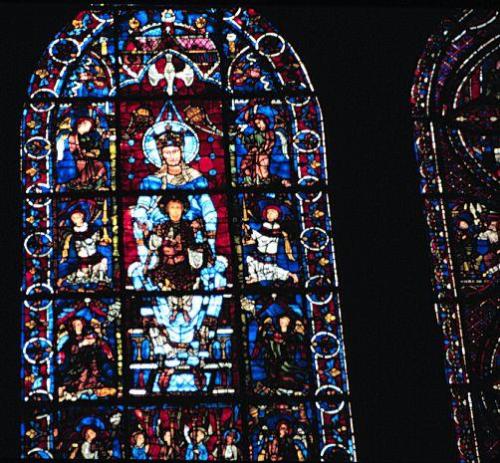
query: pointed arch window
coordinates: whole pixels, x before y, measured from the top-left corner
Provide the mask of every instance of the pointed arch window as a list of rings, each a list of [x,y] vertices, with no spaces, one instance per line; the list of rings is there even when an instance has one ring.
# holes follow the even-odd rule
[[[249,9],[170,9],[133,6],[97,6],[81,12],[49,45],[31,78],[21,125],[21,176],[24,192],[24,265],[22,287],[22,397],[23,401],[22,450],[23,457],[269,460],[278,454],[286,460],[356,459],[332,238],[324,132],[320,106],[306,71],[291,45],[256,11]]]
[[[453,418],[455,424],[460,462],[495,461],[499,457],[498,385],[498,283],[499,279],[498,244],[499,218],[498,202],[499,156],[499,107],[500,33],[498,11],[464,10],[456,18],[443,22],[441,30],[430,38],[418,64],[411,96],[415,133],[415,147],[421,179],[420,188],[423,197],[431,247],[436,317],[443,331],[446,376],[451,389]]]

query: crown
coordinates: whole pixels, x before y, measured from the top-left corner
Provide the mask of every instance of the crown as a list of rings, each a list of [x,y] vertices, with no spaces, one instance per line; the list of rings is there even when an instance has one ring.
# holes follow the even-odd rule
[[[171,127],[167,126],[165,129],[165,131],[160,134],[154,136],[156,144],[160,151],[163,147],[170,146],[174,146],[182,148],[184,143],[184,132],[178,131],[173,131]]]

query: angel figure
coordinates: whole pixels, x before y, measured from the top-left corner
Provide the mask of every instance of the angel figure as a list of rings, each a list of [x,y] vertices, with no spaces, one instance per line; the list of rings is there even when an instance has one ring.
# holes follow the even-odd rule
[[[108,274],[110,254],[109,246],[111,241],[106,228],[107,218],[107,203],[104,202],[103,210],[95,212],[95,201],[88,200],[86,201],[78,201],[70,205],[65,211],[65,219],[60,222],[62,233],[62,243],[61,258],[59,262],[59,278],[57,282],[59,287],[86,287],[90,285],[98,287],[109,285],[112,281]]]
[[[141,105],[132,112],[131,117],[129,123],[127,127],[122,135],[122,140],[136,139],[140,139],[143,135],[146,130],[154,123],[154,117],[150,108],[145,105]]]
[[[244,234],[243,245],[256,245],[255,250],[252,254],[246,256],[246,260],[248,275],[246,279],[248,284],[256,283],[266,281],[286,281],[290,279],[295,283],[299,282],[297,274],[291,271],[279,262],[278,263],[280,244],[282,243],[286,256],[287,264],[295,262],[295,258],[292,247],[289,240],[288,233],[283,230],[280,224],[282,213],[280,206],[269,205],[264,208],[262,215],[263,222],[259,224],[252,222],[242,224]]]
[[[266,185],[275,184],[290,187],[289,174],[289,166],[287,152],[287,138],[283,131],[284,123],[281,117],[276,116],[272,127],[270,116],[257,112],[253,108],[244,113],[245,124],[241,126],[242,132],[241,136],[243,145],[246,150],[246,154],[243,157],[240,164],[240,176],[244,185]],[[283,158],[279,166],[272,166],[272,159],[279,156]],[[282,153],[273,154],[277,145],[277,138],[280,141]]]
[[[71,118],[67,117],[60,125],[56,137],[58,177],[59,189],[64,188],[72,190],[77,189],[104,189],[108,178],[106,163],[102,160],[104,156],[104,140],[110,138],[110,133],[98,126],[99,118],[83,117],[77,119],[75,126],[71,127]]]

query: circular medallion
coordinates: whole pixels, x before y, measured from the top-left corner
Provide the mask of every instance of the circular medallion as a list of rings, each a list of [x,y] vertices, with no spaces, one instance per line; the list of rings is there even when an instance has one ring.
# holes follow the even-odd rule
[[[301,191],[296,193],[296,197],[302,202],[308,203],[312,203],[316,202],[320,199],[322,195],[322,191]],[[314,176],[307,175],[303,177],[297,182],[300,187],[310,188],[315,186],[319,183],[319,179]]]
[[[51,237],[47,234],[43,232],[36,232],[31,234],[25,239],[24,244],[25,249],[28,254],[34,257],[42,257],[46,256],[51,253],[52,249],[52,241]]]
[[[293,138],[293,145],[299,152],[303,152],[307,153],[312,152],[319,148],[321,144],[321,139],[318,133],[312,130],[308,129],[304,129],[295,134]]]
[[[53,41],[49,46],[48,51],[51,56],[55,61],[66,65],[76,60],[80,54],[81,50],[80,44],[76,40],[72,38],[61,38]]]
[[[266,33],[257,39],[256,46],[258,52],[267,57],[275,57],[281,55],[285,49],[286,45],[285,40],[279,35],[275,33]]]
[[[36,284],[29,286],[26,291],[26,296],[31,297],[36,296],[40,297],[35,300],[26,301],[24,302],[25,306],[31,310],[38,311],[42,311],[47,309],[51,306],[52,302],[49,297],[53,294],[53,289],[49,284],[41,283],[36,283]],[[44,297],[47,296],[47,298]]]
[[[305,286],[308,291],[306,297],[312,304],[319,305],[324,305],[329,303],[333,297],[333,293],[330,289],[332,284],[330,279],[321,275],[317,275],[312,277],[307,280]]]
[[[320,456],[322,462],[335,462],[342,463],[351,461],[351,457],[349,453],[343,445],[337,444],[327,444],[321,451]]]
[[[52,343],[48,339],[41,337],[35,337],[37,338],[32,338],[26,342],[23,348],[23,353],[26,360],[31,364],[42,364],[49,361],[52,355]]]
[[[36,160],[40,160],[48,157],[51,151],[51,146],[50,141],[43,137],[38,136],[28,139],[26,142],[23,149],[25,154],[30,158]]]
[[[47,450],[39,448],[34,448],[27,452],[27,454],[30,458],[31,459],[44,459],[51,460],[53,459],[53,455]]]
[[[343,398],[343,393],[341,389],[336,386],[332,385],[323,385],[316,390],[316,394],[317,400],[316,404],[319,409],[324,413],[331,415],[339,413],[345,406],[345,402]]]
[[[50,197],[44,196],[38,197],[27,197],[27,203],[34,208],[41,208],[50,204],[52,200]],[[50,186],[46,184],[41,183],[35,184],[30,186],[26,191],[27,194],[46,195],[50,194]]]
[[[318,357],[327,359],[335,357],[339,353],[340,349],[340,344],[337,338],[334,334],[327,332],[323,331],[317,333],[312,337],[311,342],[311,351]]]
[[[310,96],[303,96],[296,95],[292,96],[289,96],[285,97],[285,101],[289,104],[295,107],[301,107],[306,105],[310,102],[311,98]]]
[[[325,230],[318,227],[310,227],[302,231],[300,235],[300,239],[304,247],[312,251],[320,251],[325,248],[328,244],[330,239]]]
[[[36,112],[42,113],[47,112],[51,110],[55,107],[55,101],[52,100],[57,97],[56,92],[50,89],[46,88],[40,88],[31,94],[31,99],[34,100],[30,102],[30,107]]]

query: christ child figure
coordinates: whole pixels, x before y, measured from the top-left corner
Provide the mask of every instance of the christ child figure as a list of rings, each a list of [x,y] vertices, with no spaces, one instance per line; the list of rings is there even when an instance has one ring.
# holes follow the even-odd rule
[[[182,200],[171,198],[166,201],[165,210],[168,220],[154,227],[149,239],[149,247],[151,255],[156,254],[156,264],[147,271],[152,280],[160,289],[165,290],[187,291],[196,289],[199,283],[199,270],[203,262],[203,252],[199,250],[199,245],[195,239],[195,233],[193,224],[184,218],[185,206]],[[176,319],[178,312],[182,314],[185,320],[189,323],[189,301],[183,300],[191,296],[180,296],[178,303],[172,305],[171,321]]]

